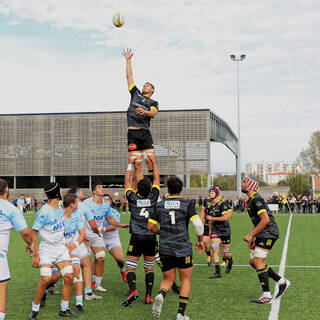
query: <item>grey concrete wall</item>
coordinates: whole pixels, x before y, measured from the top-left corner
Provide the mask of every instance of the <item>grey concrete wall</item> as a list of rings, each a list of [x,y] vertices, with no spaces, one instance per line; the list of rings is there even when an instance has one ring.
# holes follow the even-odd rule
[[[9,200],[12,201],[16,197],[18,197],[21,193],[25,195],[25,197],[30,196],[30,197],[35,196],[38,201],[42,202],[45,196],[43,190],[44,189],[15,189],[17,190],[10,189],[10,195]],[[182,196],[186,198],[190,198],[195,197],[197,200],[200,195],[203,199],[208,196],[208,188],[189,188],[182,191]],[[289,187],[283,186],[269,186],[260,188],[259,192],[265,199],[271,196],[273,192],[284,193],[288,194]],[[119,195],[120,200],[124,196],[124,189],[113,189],[105,188],[105,192],[113,195],[116,191]],[[236,191],[224,191],[223,194],[225,198],[229,197],[233,199],[237,198]],[[82,189],[87,196],[91,195],[91,189]],[[166,188],[161,188],[162,194],[166,194],[167,190]]]

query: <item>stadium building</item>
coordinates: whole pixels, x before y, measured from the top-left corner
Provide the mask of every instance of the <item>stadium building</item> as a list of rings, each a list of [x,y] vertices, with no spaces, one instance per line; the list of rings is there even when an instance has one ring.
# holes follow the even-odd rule
[[[88,113],[21,114],[0,116],[0,144],[1,148],[0,165],[0,176],[8,181],[10,189],[42,189],[48,182],[57,181],[64,188],[76,185],[83,188],[90,188],[94,181],[103,181],[107,187],[123,187],[124,176],[127,165],[127,133],[126,112],[94,112]],[[197,174],[206,174],[209,181],[210,173],[210,143],[214,141],[224,143],[237,157],[237,138],[226,122],[208,109],[198,109],[196,110],[172,110],[161,111],[151,123],[151,128],[157,156],[157,161],[161,175],[161,183],[164,183],[169,175],[179,175],[187,188],[190,182],[190,175]]]

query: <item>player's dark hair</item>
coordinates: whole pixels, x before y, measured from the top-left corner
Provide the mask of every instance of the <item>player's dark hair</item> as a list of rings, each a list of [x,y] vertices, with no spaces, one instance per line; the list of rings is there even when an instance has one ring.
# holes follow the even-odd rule
[[[94,191],[97,186],[102,185],[103,186],[104,185],[103,182],[99,181],[97,182],[96,182],[93,184],[91,190],[92,188],[92,193]]]
[[[68,208],[70,205],[75,203],[76,201],[76,195],[73,193],[68,193],[64,196],[63,201],[63,206],[66,208]]]
[[[8,187],[7,181],[3,179],[0,179],[0,195],[4,195],[5,191]]]
[[[112,200],[112,196],[109,194],[104,194],[104,197],[109,197],[110,199],[111,200]]]
[[[67,192],[68,193],[76,194],[79,189],[79,188],[75,186],[75,187],[70,188]]]
[[[152,90],[155,90],[154,85],[152,83],[148,82],[145,83],[148,84],[154,89]]]
[[[168,178],[167,184],[168,190],[170,194],[180,194],[183,188],[183,183],[181,179],[175,176]]]
[[[151,186],[150,179],[146,178],[143,179],[139,181],[137,186],[138,188],[138,192],[141,197],[147,197],[149,194],[151,190]]]

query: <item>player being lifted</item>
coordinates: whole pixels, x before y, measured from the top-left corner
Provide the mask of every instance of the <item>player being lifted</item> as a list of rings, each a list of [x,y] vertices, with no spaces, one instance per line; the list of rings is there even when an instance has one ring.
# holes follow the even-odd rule
[[[145,82],[141,93],[134,83],[131,62],[133,54],[132,49],[127,49],[122,52],[126,59],[126,76],[131,97],[130,105],[127,111],[128,139],[128,150],[130,157],[134,157],[136,160],[134,163],[135,170],[137,171],[137,181],[143,179],[142,166],[142,157],[144,154],[146,163],[150,176],[153,176],[151,159],[147,156],[152,156],[154,146],[152,136],[150,130],[150,120],[156,116],[159,109],[158,102],[150,99],[154,92],[154,87],[150,82]]]
[[[176,269],[179,270],[181,285],[178,311],[176,320],[189,320],[190,318],[184,314],[189,300],[191,288],[191,278],[193,266],[192,257],[192,245],[190,241],[188,229],[189,220],[194,225],[198,240],[196,244],[199,254],[204,251],[203,238],[204,227],[200,218],[197,214],[194,207],[191,203],[180,196],[183,184],[181,180],[177,177],[170,177],[167,183],[169,196],[157,203],[155,210],[150,216],[148,225],[148,229],[155,233],[160,235],[159,249],[160,257],[163,266],[162,269],[164,278],[160,285],[160,290],[156,297],[152,308],[152,312],[155,317],[160,317],[161,311],[165,296],[172,286],[176,277]],[[160,230],[158,228],[159,224]]]
[[[228,264],[226,269],[226,273],[230,272],[232,267],[233,261],[230,251],[231,230],[230,226],[229,221],[232,215],[232,210],[229,206],[227,201],[225,201],[222,197],[220,188],[218,186],[214,186],[212,190],[214,194],[213,199],[209,208],[206,218],[209,222],[212,222],[210,238],[212,239],[213,257],[214,262],[216,271],[210,278],[221,278],[219,251],[220,247],[221,247],[223,255],[228,259]]]
[[[7,199],[9,195],[9,190],[8,185],[6,181],[0,178],[0,320],[5,320],[7,294],[8,282],[10,279],[10,274],[7,257],[10,235],[10,231],[14,228],[18,232],[19,232],[23,239],[27,244],[27,249],[30,255],[34,254],[33,253],[33,243],[30,230],[29,230],[24,217],[17,207],[10,203]]]
[[[271,278],[278,283],[279,289],[274,298],[277,299],[281,297],[290,285],[290,281],[279,275],[270,267],[265,264],[265,259],[276,241],[279,237],[279,230],[274,218],[263,198],[257,193],[259,182],[254,176],[246,176],[242,184],[242,192],[247,194],[248,200],[248,213],[253,224],[253,228],[251,232],[243,238],[248,243],[248,247],[251,249],[250,256],[250,264],[257,272],[258,277],[262,287],[263,293],[257,300],[251,300],[252,303],[265,304],[271,302],[272,298],[269,286],[269,278]]]
[[[128,201],[129,209],[131,214],[130,225],[130,230],[131,236],[127,254],[127,279],[130,292],[129,296],[123,304],[124,308],[128,306],[134,301],[138,299],[138,294],[136,286],[136,270],[137,264],[141,255],[145,256],[144,257],[145,282],[146,286],[145,304],[150,304],[153,302],[151,297],[154,280],[154,274],[153,267],[156,243],[156,235],[152,232],[148,230],[148,220],[149,216],[153,211],[157,202],[160,192],[160,178],[158,169],[153,155],[150,159],[153,169],[154,177],[153,186],[149,178],[145,178],[139,181],[137,187],[137,192],[134,191],[135,188],[130,181],[131,177],[131,171],[136,160],[129,156],[129,162],[125,177],[125,194]]]

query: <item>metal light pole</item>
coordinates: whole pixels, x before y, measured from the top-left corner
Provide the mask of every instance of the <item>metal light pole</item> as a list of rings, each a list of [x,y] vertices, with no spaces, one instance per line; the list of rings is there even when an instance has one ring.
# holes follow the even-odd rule
[[[237,185],[237,193],[239,199],[241,196],[241,154],[240,133],[240,103],[239,94],[240,96],[239,87],[239,63],[240,61],[244,61],[246,57],[247,56],[243,54],[239,56],[234,55],[230,55],[231,60],[237,62],[237,105],[238,125],[238,156],[236,157]]]

